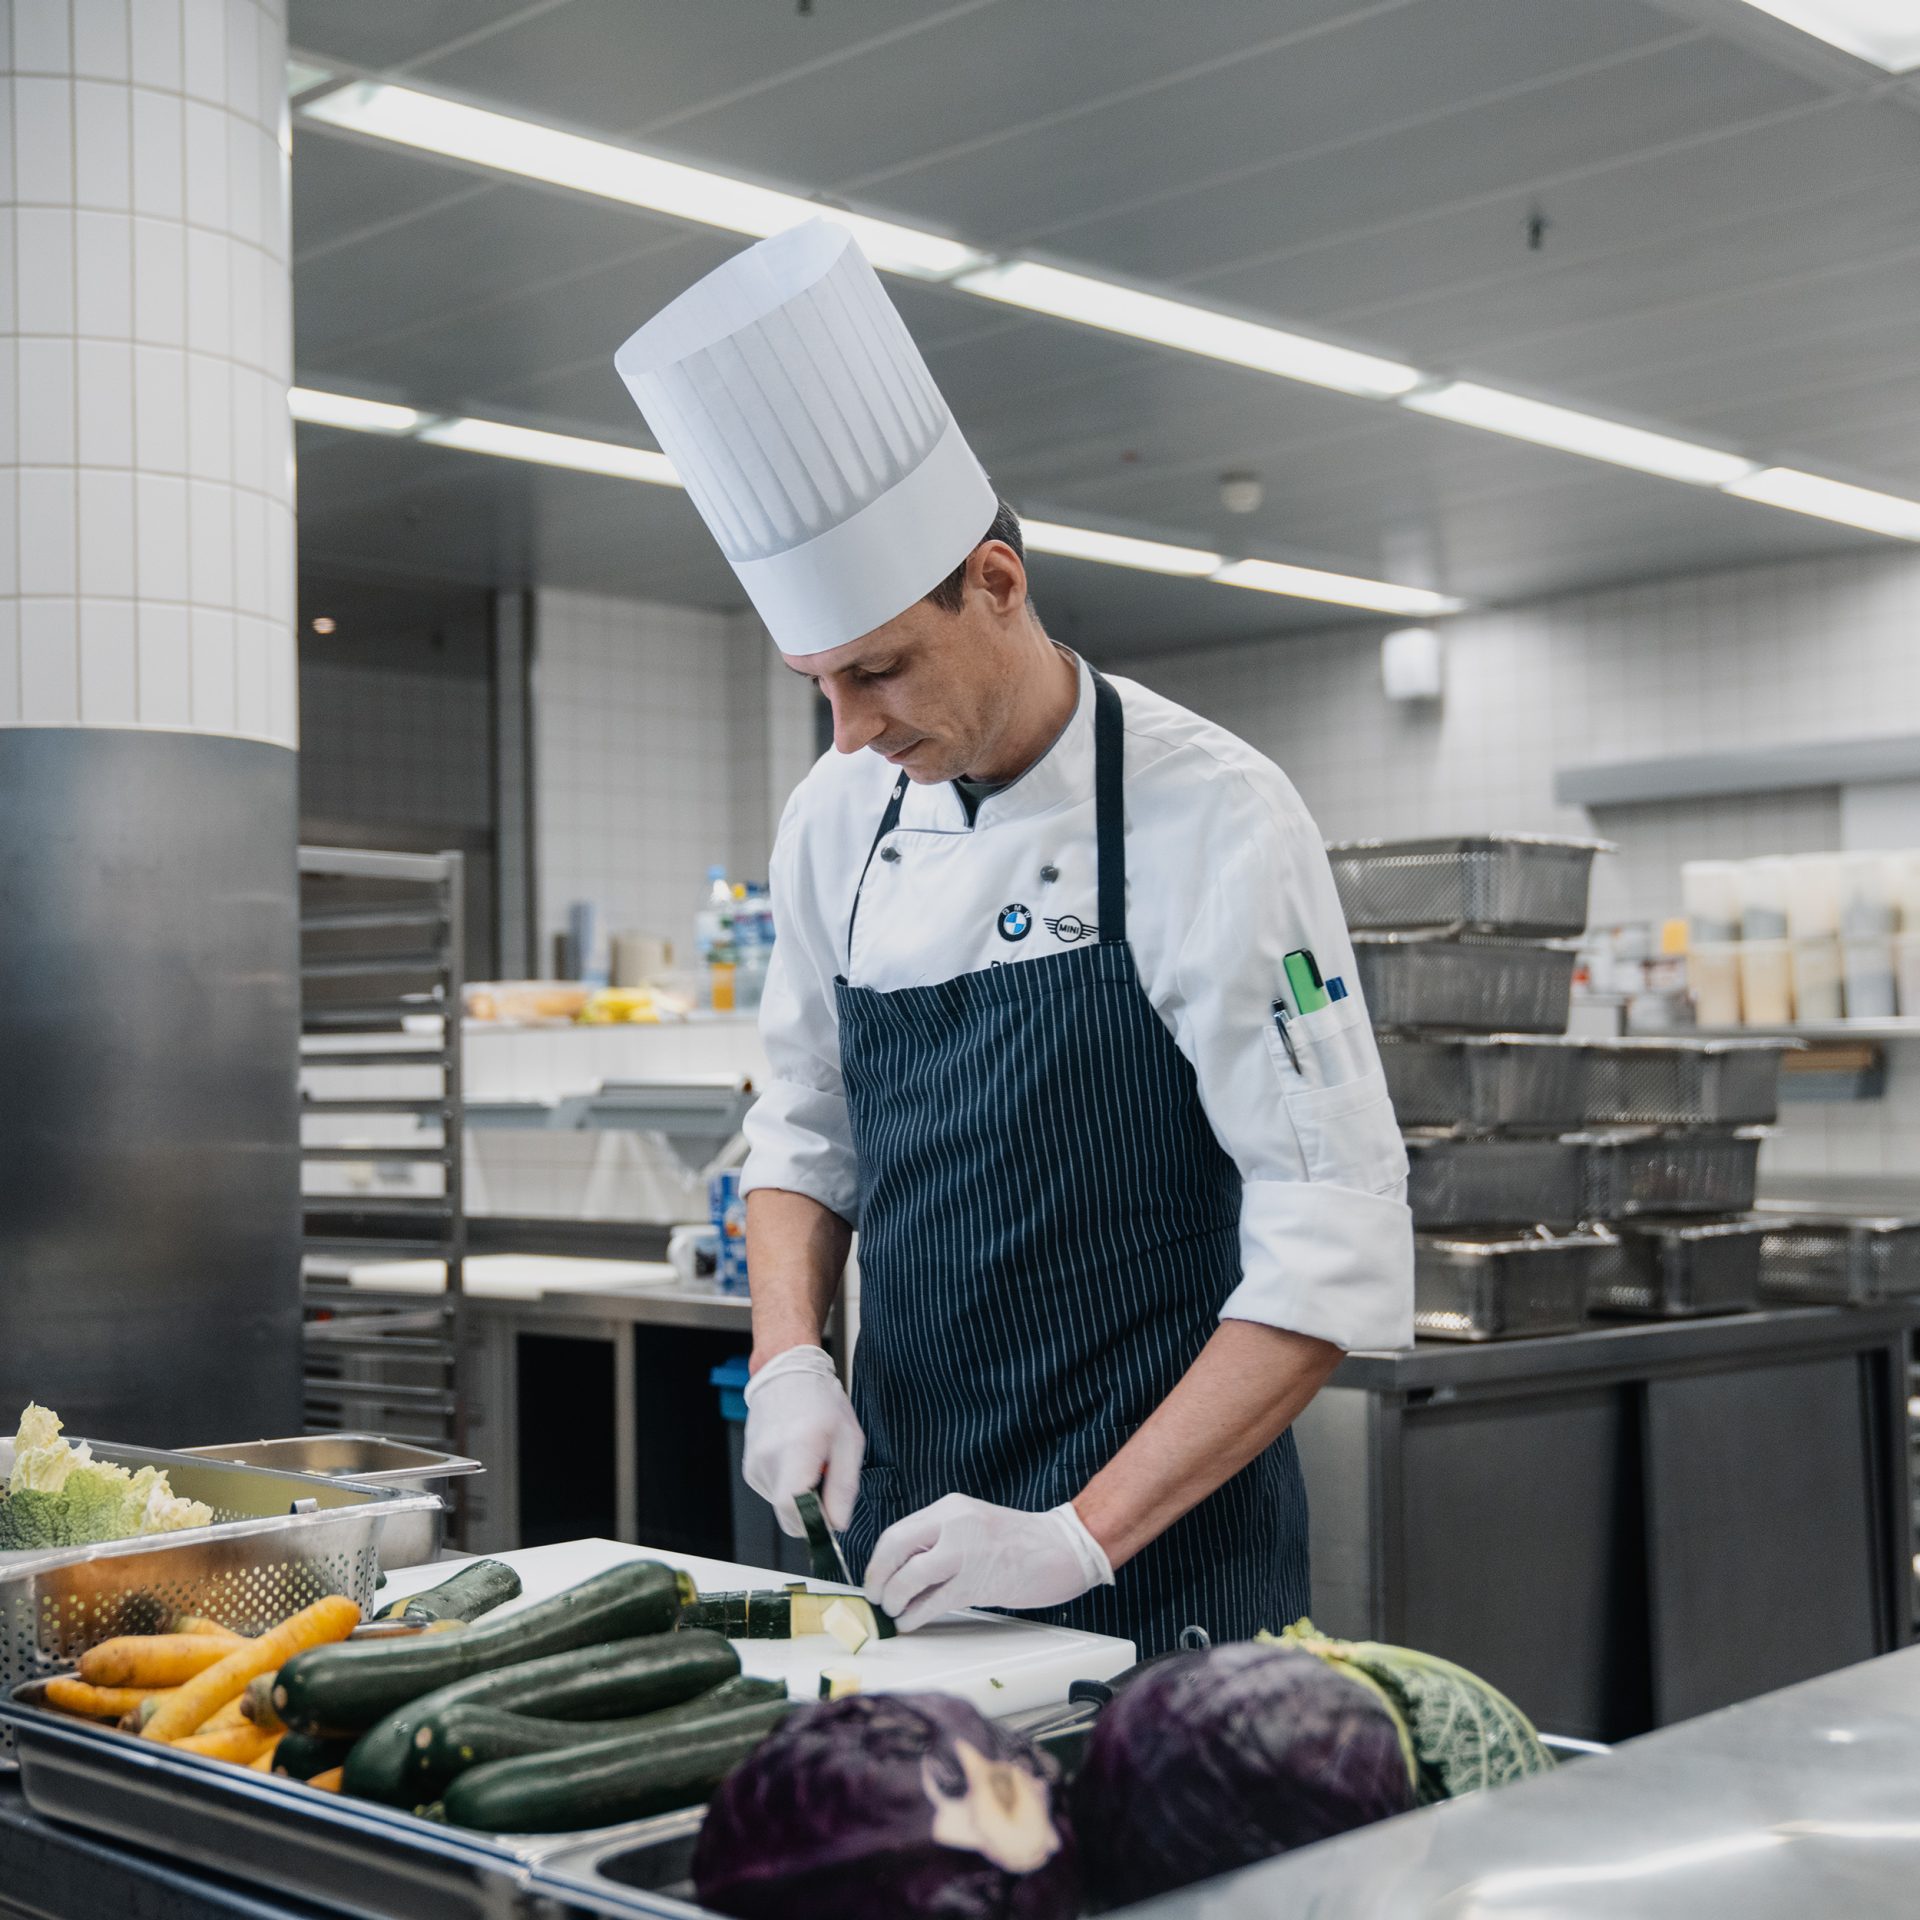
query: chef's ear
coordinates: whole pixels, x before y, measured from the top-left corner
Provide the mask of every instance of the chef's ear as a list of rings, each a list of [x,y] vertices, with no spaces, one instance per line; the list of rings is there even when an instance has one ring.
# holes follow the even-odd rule
[[[1014,546],[1001,539],[989,538],[975,548],[966,561],[967,586],[985,595],[993,613],[1007,618],[1028,605],[1028,581],[1023,559]]]

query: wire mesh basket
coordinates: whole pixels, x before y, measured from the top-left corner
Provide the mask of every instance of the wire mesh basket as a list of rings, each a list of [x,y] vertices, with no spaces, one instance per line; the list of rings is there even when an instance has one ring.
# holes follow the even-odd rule
[[[1719,1125],[1770,1125],[1778,1115],[1780,1062],[1786,1050],[1800,1043],[1777,1039],[1713,1039],[1628,1038],[1586,1042],[1591,1060],[1587,1117],[1592,1124]]]
[[[1378,1047],[1395,1112],[1402,1126],[1562,1132],[1580,1127],[1587,1120],[1589,1056],[1583,1044],[1554,1035],[1423,1035],[1384,1034]]]
[[[1408,1199],[1416,1229],[1535,1226],[1571,1229],[1582,1216],[1584,1190],[1581,1149],[1562,1139],[1492,1138],[1414,1131],[1405,1137],[1409,1162]]]
[[[1613,1222],[1645,1215],[1748,1212],[1754,1205],[1761,1130],[1710,1132],[1631,1128],[1568,1136],[1583,1152],[1586,1217]]]
[[[1763,1300],[1774,1303],[1867,1305],[1920,1294],[1920,1217],[1864,1217],[1771,1207],[1762,1209],[1765,1231],[1760,1250],[1760,1291]]]
[[[25,1682],[72,1667],[86,1649],[116,1634],[159,1631],[177,1613],[205,1614],[246,1635],[258,1634],[324,1594],[344,1594],[369,1611],[380,1571],[379,1543],[386,1525],[439,1507],[439,1497],[212,1461],[183,1454],[94,1442],[94,1457],[135,1470],[149,1465],[165,1471],[175,1494],[207,1503],[215,1515],[212,1526],[94,1546],[0,1553],[0,1698]]]
[[[1617,1243],[1602,1229],[1567,1236],[1533,1235],[1415,1236],[1415,1332],[1420,1337],[1465,1341],[1561,1334],[1578,1330],[1586,1321],[1588,1295],[1599,1288],[1618,1252]]]
[[[1680,1317],[1747,1311],[1759,1305],[1761,1244],[1766,1228],[1764,1220],[1751,1216],[1725,1221],[1640,1219],[1619,1225],[1620,1258],[1589,1294],[1589,1309],[1594,1315],[1632,1317]]]
[[[1353,935],[1356,963],[1372,1022],[1381,1028],[1446,1029],[1476,1033],[1558,1034],[1567,1027],[1576,954],[1571,948],[1542,943],[1418,933],[1361,933]]]
[[[1606,842],[1510,834],[1408,840],[1361,840],[1333,844],[1327,851],[1350,929],[1452,928],[1525,935],[1576,935],[1587,923],[1590,871],[1596,852],[1613,850]]]

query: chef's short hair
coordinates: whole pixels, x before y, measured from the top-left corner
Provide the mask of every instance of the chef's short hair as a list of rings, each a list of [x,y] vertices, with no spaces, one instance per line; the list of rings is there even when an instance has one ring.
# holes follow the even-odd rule
[[[1019,517],[1011,506],[1001,500],[992,522],[973,550],[989,541],[999,540],[1009,546],[1024,560],[1024,544]],[[958,566],[925,596],[926,600],[948,612],[957,614],[962,609],[967,563],[972,551]]]

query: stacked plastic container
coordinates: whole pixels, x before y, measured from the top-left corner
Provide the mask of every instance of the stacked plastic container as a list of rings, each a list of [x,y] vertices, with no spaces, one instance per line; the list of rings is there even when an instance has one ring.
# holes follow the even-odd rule
[[[1752,1039],[1574,1040],[1567,1035],[1576,938],[1586,927],[1591,862],[1606,842],[1491,833],[1435,840],[1348,842],[1329,848],[1389,1086],[1407,1143],[1416,1238],[1416,1331],[1427,1337],[1474,1340],[1576,1331],[1592,1313],[1636,1318],[1732,1311],[1758,1304],[1761,1223],[1750,1219],[1762,1129],[1775,1117],[1781,1041]]]
[[[1689,923],[1689,980],[1702,1027],[1759,1027],[1920,1014],[1920,852],[1774,855],[1742,861],[1693,861],[1682,867],[1683,900]]]

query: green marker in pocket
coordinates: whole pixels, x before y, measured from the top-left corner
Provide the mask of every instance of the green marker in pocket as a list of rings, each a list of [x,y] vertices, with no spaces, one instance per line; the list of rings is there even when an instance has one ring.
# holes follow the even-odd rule
[[[1319,968],[1311,950],[1301,949],[1285,954],[1283,964],[1297,1013],[1304,1016],[1330,1004],[1330,997],[1323,984]]]

